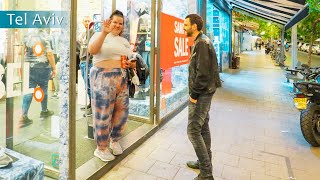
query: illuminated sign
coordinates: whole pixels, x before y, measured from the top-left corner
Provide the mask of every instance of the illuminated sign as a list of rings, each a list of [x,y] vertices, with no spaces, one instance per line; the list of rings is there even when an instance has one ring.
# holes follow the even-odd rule
[[[57,28],[66,27],[67,24],[66,19],[68,19],[69,15],[70,14],[66,11],[0,11],[0,20],[1,18],[0,28]]]
[[[179,18],[162,13],[161,16],[161,25],[160,54],[160,58],[161,68],[167,69],[175,66],[179,66],[184,64],[188,64],[189,62],[190,47],[193,43],[193,40],[191,38],[187,38],[185,34],[183,29],[184,25],[184,20]]]

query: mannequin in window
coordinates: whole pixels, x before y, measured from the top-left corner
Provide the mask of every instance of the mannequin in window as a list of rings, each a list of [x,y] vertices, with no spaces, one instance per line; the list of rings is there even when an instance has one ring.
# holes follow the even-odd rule
[[[150,68],[150,56],[151,26],[151,17],[149,14],[149,8],[147,4],[143,2],[137,5],[135,9],[136,12],[139,17],[137,34],[136,45],[136,52],[141,55],[143,59],[148,66],[149,70]],[[144,93],[145,91],[148,95],[148,91],[145,90],[149,89],[149,87],[150,82],[149,77],[148,77],[145,82],[139,89],[143,90],[141,91],[139,90],[137,99],[144,99],[145,95]]]

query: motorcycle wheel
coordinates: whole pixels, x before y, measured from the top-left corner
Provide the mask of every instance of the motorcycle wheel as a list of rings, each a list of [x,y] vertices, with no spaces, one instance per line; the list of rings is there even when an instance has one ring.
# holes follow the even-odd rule
[[[318,121],[320,121],[319,117],[320,113],[320,106],[319,106],[315,104],[309,104],[307,108],[307,109],[301,111],[300,118],[300,125],[302,133],[306,141],[310,144],[315,147],[319,147],[320,145],[320,133],[317,129],[317,125]]]

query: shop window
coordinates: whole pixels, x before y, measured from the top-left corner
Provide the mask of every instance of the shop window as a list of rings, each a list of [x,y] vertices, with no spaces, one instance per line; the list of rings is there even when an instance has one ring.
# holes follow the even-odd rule
[[[164,0],[163,3],[161,21],[164,24],[161,26],[160,51],[160,56],[161,80],[160,84],[161,90],[161,96],[160,117],[163,117],[177,108],[183,104],[188,101],[188,67],[190,52],[190,47],[192,44],[192,39],[185,37],[183,29],[183,25],[184,19],[188,14],[192,13],[196,13],[197,1],[188,0],[174,1]]]
[[[0,179],[3,178],[19,176],[23,179],[36,179],[51,172],[54,177],[58,179],[59,169],[59,160],[60,134],[59,130],[60,116],[60,103],[59,88],[61,83],[59,79],[60,68],[59,67],[61,53],[64,47],[69,47],[69,42],[63,44],[61,40],[61,28],[52,24],[69,21],[67,13],[61,13],[61,1],[35,0],[27,1],[15,1],[15,3],[0,0],[0,10],[10,11],[15,13],[12,17],[20,27],[16,28],[8,28],[0,29],[0,135],[0,147],[7,148],[5,152],[16,164],[0,170]],[[25,11],[25,16],[20,15],[18,11]]]
[[[230,45],[229,47],[230,39],[230,19],[229,15],[225,12],[220,10],[215,5],[211,3],[207,3],[207,24],[206,29],[207,27],[207,33],[208,37],[212,40],[217,54],[218,62],[221,71],[229,67]]]

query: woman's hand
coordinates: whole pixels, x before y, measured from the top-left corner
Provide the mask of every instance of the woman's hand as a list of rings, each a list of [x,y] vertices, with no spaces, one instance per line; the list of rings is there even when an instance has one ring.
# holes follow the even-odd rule
[[[122,68],[136,68],[136,60],[122,60],[121,64],[124,64],[124,67]]]
[[[110,33],[114,27],[115,26],[111,26],[111,21],[113,20],[109,19],[105,19],[107,20],[104,20],[102,24],[102,28],[101,32],[105,33],[106,34]]]
[[[190,95],[189,98],[190,102],[196,104],[197,102],[197,100],[192,98]]]
[[[136,68],[136,60],[128,60],[127,62],[128,68]]]

